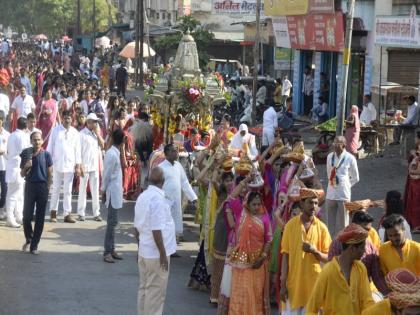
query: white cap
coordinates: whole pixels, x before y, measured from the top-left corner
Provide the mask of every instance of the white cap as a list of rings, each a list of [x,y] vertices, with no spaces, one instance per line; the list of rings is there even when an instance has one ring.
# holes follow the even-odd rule
[[[86,118],[86,120],[100,121],[102,120],[98,118],[96,114],[92,112],[91,114],[90,112]]]

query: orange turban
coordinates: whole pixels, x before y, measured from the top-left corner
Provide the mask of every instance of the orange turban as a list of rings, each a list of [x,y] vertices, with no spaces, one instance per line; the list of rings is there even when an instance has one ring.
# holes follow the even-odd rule
[[[388,296],[390,301],[393,305],[399,309],[403,309],[412,306],[420,306],[420,278],[409,270],[400,268],[401,269],[396,269],[388,273],[386,277],[386,281],[388,286],[392,291]]]
[[[309,198],[316,198],[320,199],[324,197],[325,194],[323,190],[321,189],[317,189],[301,188],[300,191],[300,199],[303,200]]]
[[[364,241],[368,236],[368,231],[361,226],[357,224],[351,223],[346,227],[338,233],[337,238],[341,243],[350,244],[358,244]]]
[[[358,211],[361,210],[365,210],[369,208],[371,203],[371,200],[369,199],[364,199],[366,200],[361,200],[350,202],[345,202],[344,205],[345,209],[350,212]]]

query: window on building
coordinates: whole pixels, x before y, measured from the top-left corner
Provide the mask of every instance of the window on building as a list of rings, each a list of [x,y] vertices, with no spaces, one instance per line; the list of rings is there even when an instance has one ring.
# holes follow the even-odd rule
[[[156,14],[156,19],[159,20],[160,16],[158,11]]]
[[[171,20],[171,13],[168,13],[167,16],[168,20],[172,21]]]
[[[162,14],[162,20],[165,20],[166,19],[166,15],[164,11]]]

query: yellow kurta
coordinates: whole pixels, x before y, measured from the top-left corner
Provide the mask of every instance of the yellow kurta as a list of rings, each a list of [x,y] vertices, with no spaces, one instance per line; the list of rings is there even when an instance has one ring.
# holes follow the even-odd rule
[[[338,261],[338,257],[334,257],[334,259],[325,265],[316,282],[309,300],[306,306],[306,315],[317,315],[322,308],[324,315],[359,315],[368,307],[374,303],[369,285],[369,281],[366,268],[362,262],[358,260],[353,262],[350,277],[350,285],[348,284],[341,271]]]
[[[362,312],[362,315],[393,315],[393,313],[391,309],[391,305],[389,299],[385,299],[381,301],[370,306]]]
[[[418,276],[420,276],[420,244],[414,241],[407,239],[402,249],[402,254],[403,258],[400,257],[397,251],[394,247],[390,241],[383,243],[379,251],[379,257],[382,270],[386,276],[389,272],[398,268],[404,268],[408,269],[414,273]]]
[[[372,228],[369,230],[368,239],[378,250],[379,251],[381,245],[381,241],[379,236],[377,232],[374,228]]]
[[[303,252],[302,247],[302,239],[316,247],[321,252],[327,254],[331,243],[331,237],[325,224],[315,217],[307,233],[306,232],[299,216],[293,218],[286,224],[282,238],[281,245],[281,252],[289,254],[289,262],[288,260],[289,270],[287,280],[287,284],[289,300],[290,305],[293,310],[301,307],[305,307],[317,278],[321,270],[320,262],[314,255]]]

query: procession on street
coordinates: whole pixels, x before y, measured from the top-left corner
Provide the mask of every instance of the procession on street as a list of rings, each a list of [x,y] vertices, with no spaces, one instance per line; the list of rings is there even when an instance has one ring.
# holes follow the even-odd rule
[[[353,16],[354,7],[346,12],[334,8],[334,1],[275,1],[263,1],[267,21],[256,27],[256,22],[236,22],[255,36],[241,41],[242,58],[232,59],[229,48],[217,49],[227,42],[213,38],[215,47],[203,43],[205,26],[155,30],[146,18],[148,43],[137,33],[122,35],[141,38],[140,45],[99,37],[94,16],[93,38],[81,38],[17,35],[0,25],[0,47],[0,242],[25,240],[4,255],[20,253],[19,260],[29,269],[35,257],[42,267],[50,263],[49,243],[58,242],[62,253],[78,251],[66,242],[66,236],[85,238],[78,247],[101,246],[98,272],[107,273],[108,286],[113,288],[114,267],[128,266],[138,272],[137,311],[122,309],[120,314],[156,315],[181,313],[176,306],[188,301],[169,301],[169,285],[181,278],[190,297],[205,295],[210,314],[226,315],[313,314],[367,315],[371,314],[420,315],[420,114],[417,63],[417,82],[371,84],[361,53],[345,57],[345,19],[351,19],[352,36],[364,36],[363,19]],[[371,76],[382,69],[382,46],[391,46],[382,40],[390,19],[378,17],[374,44],[381,48],[381,61],[372,67]],[[393,63],[407,66],[392,48],[389,52],[388,77],[402,80]],[[386,187],[378,180],[402,165],[405,173],[400,173],[393,186]],[[236,1],[212,2],[213,11],[236,13]],[[263,50],[271,43],[263,39],[266,23],[270,23],[277,46],[269,54]],[[413,38],[420,40],[420,23],[414,8],[409,12]],[[159,31],[177,40],[169,49],[155,38]],[[370,179],[363,165],[386,165],[386,169],[374,168]],[[128,236],[136,262],[123,250]],[[246,61],[247,47],[252,43],[254,64]],[[209,58],[203,47],[215,54],[226,53],[225,59]],[[120,293],[116,283],[112,295],[103,298],[118,300]],[[80,271],[85,281],[93,281],[93,275]],[[94,243],[92,234],[100,234],[102,241]],[[85,39],[92,41],[90,49],[83,47]],[[57,310],[54,314],[74,314],[67,310]],[[287,32],[287,40],[278,38],[280,32]],[[361,38],[351,49],[361,49]],[[0,266],[0,279],[8,267]],[[59,237],[51,238],[51,231],[57,232]],[[191,23],[187,14],[182,23]]]

